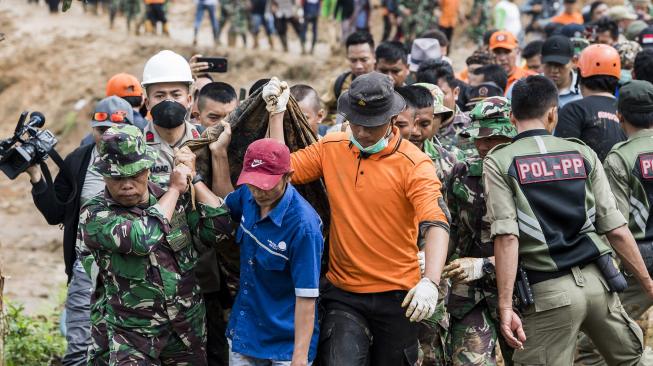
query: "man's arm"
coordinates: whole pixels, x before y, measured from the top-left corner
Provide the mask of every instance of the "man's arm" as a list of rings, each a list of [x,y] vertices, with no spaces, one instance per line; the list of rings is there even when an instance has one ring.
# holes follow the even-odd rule
[[[315,323],[315,298],[296,297],[294,322],[295,326],[294,337],[294,347],[291,366],[304,366],[308,364],[308,354]]]
[[[514,348],[522,348],[526,338],[520,318],[514,311],[512,305],[512,298],[518,262],[518,249],[519,245],[517,236],[512,235],[501,235],[494,238],[494,250],[495,254],[497,285],[499,297],[499,311],[501,331],[507,342]]]
[[[628,178],[629,174],[623,160],[615,153],[610,153],[605,160],[605,173],[616,202],[617,207],[627,221],[629,220],[630,210],[629,212],[630,206],[629,200],[630,194],[630,187],[628,183]]]
[[[618,254],[627,270],[635,275],[638,281],[648,294],[649,298],[653,298],[653,283],[642,258],[634,238],[632,234],[625,224],[620,227],[606,233],[607,238],[612,246]]]
[[[447,257],[449,234],[443,227],[435,226],[427,227],[425,234],[425,245],[424,249],[425,255],[425,269],[424,276],[430,279],[436,284],[440,283],[441,274]]]
[[[223,131],[216,142],[210,143],[209,148],[211,152],[212,162],[212,188],[214,193],[220,197],[225,197],[234,190],[231,180],[229,166],[228,155],[227,150],[231,140],[231,127],[229,123],[222,121]]]

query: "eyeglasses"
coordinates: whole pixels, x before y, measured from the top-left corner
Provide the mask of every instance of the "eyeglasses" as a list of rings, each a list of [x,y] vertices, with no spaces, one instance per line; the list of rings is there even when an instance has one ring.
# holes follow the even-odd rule
[[[103,122],[109,120],[114,123],[124,123],[128,122],[126,117],[127,113],[124,111],[117,111],[110,114],[106,112],[98,112],[94,113],[93,120],[99,122]]]

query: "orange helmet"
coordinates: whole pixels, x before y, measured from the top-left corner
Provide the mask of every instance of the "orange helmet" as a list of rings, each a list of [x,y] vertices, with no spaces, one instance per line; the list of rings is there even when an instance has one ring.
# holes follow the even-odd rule
[[[588,77],[598,75],[604,75],[613,76],[617,78],[621,78],[621,60],[618,52],[614,47],[603,44],[595,44],[589,46],[582,51],[579,57],[577,64],[581,77]]]
[[[110,96],[115,95],[121,97],[143,96],[143,90],[139,81],[135,76],[128,74],[124,73],[120,73],[115,75],[107,82],[106,89],[106,96]]]

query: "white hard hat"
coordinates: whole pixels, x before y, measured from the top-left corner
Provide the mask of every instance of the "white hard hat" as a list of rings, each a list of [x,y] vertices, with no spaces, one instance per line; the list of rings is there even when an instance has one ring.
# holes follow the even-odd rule
[[[141,83],[144,88],[148,85],[157,83],[174,82],[181,82],[191,84],[193,83],[193,79],[190,66],[186,59],[180,55],[170,50],[163,50],[150,58],[146,63],[144,68],[142,81]]]

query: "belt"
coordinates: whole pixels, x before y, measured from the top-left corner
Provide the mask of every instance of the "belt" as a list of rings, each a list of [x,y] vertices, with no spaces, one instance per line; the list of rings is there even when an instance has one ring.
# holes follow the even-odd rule
[[[527,274],[529,283],[531,286],[538,283],[572,274],[571,267],[569,269],[551,272],[538,271],[525,269]],[[585,265],[577,265],[581,269],[585,267]]]

